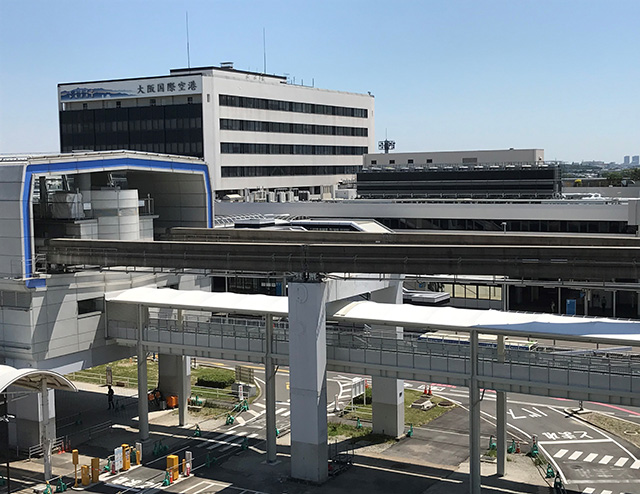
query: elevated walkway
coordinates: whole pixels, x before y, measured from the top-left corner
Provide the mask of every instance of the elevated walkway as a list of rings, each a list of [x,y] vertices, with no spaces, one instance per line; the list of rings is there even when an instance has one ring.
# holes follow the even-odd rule
[[[421,380],[469,386],[472,364],[470,345],[430,342],[413,333],[406,333],[399,340],[395,331],[366,331],[358,328],[361,323],[419,328],[424,331],[445,329],[463,332],[515,336],[523,340],[548,339],[640,347],[640,322],[537,314],[524,314],[435,307],[356,302],[334,306],[327,312],[327,320],[341,323],[327,326],[326,349],[328,370],[404,379]],[[122,345],[135,346],[141,343],[147,351],[263,363],[267,349],[265,316],[283,319],[274,323],[271,356],[278,365],[289,365],[289,353],[288,298],[224,293],[210,293],[137,288],[116,294],[108,294],[107,336]],[[479,346],[478,351],[478,383],[480,387],[501,391],[640,406],[640,357],[632,354],[618,358],[600,353],[594,355],[551,353],[507,347],[500,356],[497,346]],[[151,309],[141,333],[136,318],[117,316],[127,313],[117,307],[141,305]],[[228,314],[242,314],[257,317],[251,318],[233,317]]]

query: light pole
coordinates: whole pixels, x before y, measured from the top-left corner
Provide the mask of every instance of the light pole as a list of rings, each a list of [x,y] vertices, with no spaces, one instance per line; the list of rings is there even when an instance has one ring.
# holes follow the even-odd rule
[[[9,414],[8,411],[8,397],[6,392],[2,393],[3,401],[0,408],[0,422],[2,422],[2,427],[4,430],[5,443],[2,445],[6,456],[6,470],[7,492],[10,493],[11,491],[10,468],[9,445],[9,420],[15,419],[15,415]]]

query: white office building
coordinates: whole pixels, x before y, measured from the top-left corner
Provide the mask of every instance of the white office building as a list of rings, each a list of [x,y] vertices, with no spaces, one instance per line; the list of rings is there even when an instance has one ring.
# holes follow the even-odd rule
[[[212,185],[218,198],[242,196],[250,200],[267,201],[285,197],[316,198],[331,198],[336,184],[353,178],[362,165],[363,155],[373,149],[374,133],[374,100],[371,95],[350,93],[292,84],[284,77],[237,70],[228,63],[222,67],[207,67],[171,70],[168,76],[58,84],[61,148],[62,153],[80,150],[100,151],[122,149],[192,156],[204,159],[209,166]]]

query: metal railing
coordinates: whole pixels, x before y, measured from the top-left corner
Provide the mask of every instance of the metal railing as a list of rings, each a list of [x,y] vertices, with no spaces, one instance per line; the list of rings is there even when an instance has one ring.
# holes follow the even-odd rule
[[[178,334],[172,336],[170,342],[189,345],[187,341],[178,335],[206,335],[208,343],[214,343],[210,337],[215,339],[224,348],[241,351],[252,347],[257,351],[264,347],[264,321],[232,318],[211,318],[209,322],[194,322],[184,321],[181,329],[176,322],[159,319],[150,319],[148,327],[144,331],[146,342],[159,342],[159,333],[165,331]],[[469,346],[453,343],[437,343],[420,340],[418,334],[406,333],[402,339],[397,339],[385,331],[346,331],[327,329],[327,346],[349,350],[365,350],[417,355],[427,357],[443,357],[448,359],[469,360]],[[505,363],[548,368],[633,376],[640,376],[640,361],[630,356],[618,357],[602,356],[566,355],[529,350],[505,349]],[[110,320],[109,325],[110,335],[125,339],[136,339],[136,329],[133,323]],[[274,333],[274,343],[289,343],[287,322],[279,322]],[[480,361],[497,362],[497,349],[489,347],[481,347],[479,351]],[[146,338],[153,334],[157,338]],[[200,340],[192,339],[193,344]]]
[[[43,456],[44,452],[44,447],[43,443],[38,443],[38,444],[30,446],[27,451],[28,457],[29,460]],[[64,447],[68,440],[68,436],[61,436],[53,440],[51,447],[51,452],[54,453],[63,450]]]

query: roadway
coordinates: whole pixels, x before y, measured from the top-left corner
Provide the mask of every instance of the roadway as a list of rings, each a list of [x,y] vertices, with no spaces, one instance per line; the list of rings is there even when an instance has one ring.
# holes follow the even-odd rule
[[[576,402],[554,398],[536,397],[512,393],[508,395],[508,437],[520,441],[523,453],[530,450],[533,435],[537,436],[541,451],[553,463],[554,469],[559,469],[569,492],[589,494],[640,494],[640,450],[568,414],[566,410],[577,406]],[[204,478],[213,467],[207,467],[207,458],[221,461],[242,452],[244,443],[247,448],[260,453],[264,450],[266,419],[263,395],[230,426],[222,426],[197,438],[186,438],[174,445],[168,453],[179,454],[182,459],[185,450],[193,451],[194,459],[194,472],[199,476],[181,480],[176,486],[162,487],[163,471],[166,465],[164,456],[148,459],[143,467],[108,478],[108,483],[91,488],[91,492],[111,494],[129,492],[180,492],[191,494],[202,492],[261,494],[264,490],[272,492],[265,484],[262,488],[247,478]],[[407,461],[424,460],[453,468],[468,458],[468,422],[467,418],[468,392],[466,388],[434,384],[431,389],[439,396],[445,397],[459,404],[460,412],[453,411],[431,424],[415,428],[414,437],[397,443],[385,451],[385,455]],[[287,369],[281,368],[277,374],[276,387],[276,423],[279,430],[284,433],[289,427],[290,404],[288,391],[289,375]],[[333,415],[333,397],[338,394],[341,408],[349,402],[352,379],[366,377],[347,374],[327,373],[328,415]],[[490,435],[496,435],[495,408],[495,394],[488,389],[482,401],[482,450],[487,449]],[[640,422],[640,409],[588,402],[584,404],[585,408]],[[264,388],[264,375],[261,366],[253,366],[257,384]],[[423,391],[426,383],[418,382],[405,382],[405,388]],[[215,362],[216,365],[227,366],[236,364],[229,362]],[[423,480],[422,490],[434,481]]]

